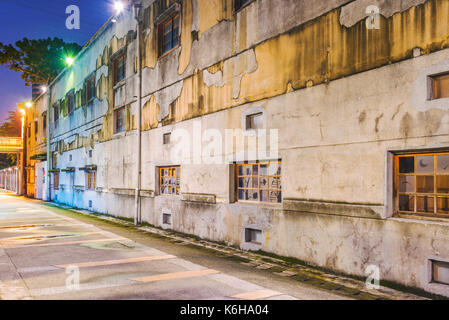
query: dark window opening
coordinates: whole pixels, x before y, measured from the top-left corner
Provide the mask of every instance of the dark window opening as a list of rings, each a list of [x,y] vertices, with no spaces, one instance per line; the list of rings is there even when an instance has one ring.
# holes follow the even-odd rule
[[[256,114],[252,114],[247,116],[246,119],[246,129],[248,130],[252,130],[263,129],[263,113],[258,113]]]
[[[116,84],[120,82],[125,79],[126,72],[126,68],[125,53],[114,59],[114,84]]]
[[[165,145],[170,144],[171,133],[167,133],[163,134],[163,144]]]
[[[181,16],[177,15],[159,24],[157,29],[158,35],[158,56],[160,57],[171,50],[175,48],[179,45],[179,35],[180,17]]]
[[[245,242],[250,243],[261,244],[262,239],[262,234],[261,230],[252,229],[250,228],[246,228],[245,231]]]
[[[69,115],[74,111],[75,107],[75,96],[73,92],[72,92],[67,95],[67,111]]]
[[[122,107],[114,111],[115,119],[115,133],[119,133],[124,131],[125,129],[124,124],[125,124],[124,120],[125,114],[125,107]]]
[[[254,0],[234,0],[234,9],[236,12],[238,11],[249,4],[249,3],[253,1]]]
[[[89,102],[95,98],[95,77],[93,76],[86,81],[86,102]]]

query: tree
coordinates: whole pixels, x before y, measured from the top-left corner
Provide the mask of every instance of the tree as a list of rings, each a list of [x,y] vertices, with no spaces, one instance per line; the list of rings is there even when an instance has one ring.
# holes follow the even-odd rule
[[[65,43],[61,38],[52,38],[32,40],[26,38],[16,42],[14,47],[11,43],[7,45],[0,42],[0,65],[3,65],[14,71],[22,73],[21,78],[25,81],[25,85],[29,86],[33,84],[40,84],[47,85],[65,68],[65,57],[70,56],[74,56],[83,48],[76,43]]]
[[[19,110],[14,111],[8,111],[9,115],[7,119],[0,125],[0,137],[21,137],[22,131],[22,115]],[[0,154],[0,169],[10,167],[16,165],[17,161],[17,155],[13,154]]]
[[[22,131],[22,115],[19,110],[14,110],[16,111],[8,111],[9,115],[7,119],[0,125],[0,136],[7,137],[21,137]]]

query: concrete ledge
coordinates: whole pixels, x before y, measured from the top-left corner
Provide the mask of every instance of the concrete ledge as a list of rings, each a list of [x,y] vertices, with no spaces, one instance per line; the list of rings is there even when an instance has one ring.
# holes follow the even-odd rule
[[[357,217],[378,219],[382,219],[384,208],[383,206],[355,204],[346,204],[325,202],[311,201],[296,199],[283,199],[283,208],[285,211],[306,212],[321,214],[348,216]]]
[[[135,189],[129,189],[115,188],[111,188],[110,191],[115,194],[122,195],[131,196],[135,196]]]
[[[141,190],[140,192],[140,196],[143,197],[154,198],[155,196],[155,192],[152,190]]]
[[[216,204],[216,196],[211,194],[198,194],[188,193],[184,193],[181,195],[181,199],[182,201],[195,202],[212,204]]]

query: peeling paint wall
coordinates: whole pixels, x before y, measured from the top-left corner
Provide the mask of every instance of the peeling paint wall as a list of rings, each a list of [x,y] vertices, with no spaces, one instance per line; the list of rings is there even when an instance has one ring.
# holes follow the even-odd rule
[[[448,101],[427,102],[427,75],[449,71],[449,1],[440,0],[374,1],[381,11],[380,29],[366,29],[366,1],[255,0],[235,14],[231,0],[167,0],[167,8],[180,15],[180,44],[167,53],[158,58],[157,24],[164,21],[164,13],[158,1],[145,0],[142,13],[142,213],[144,221],[162,227],[162,213],[172,213],[173,230],[252,249],[244,240],[244,230],[248,227],[262,229],[264,242],[255,248],[301,259],[315,265],[364,277],[368,264],[380,265],[382,279],[388,280],[449,296],[449,288],[428,284],[428,258],[449,259],[449,252],[445,245],[449,239],[449,222],[434,222],[393,218],[387,156],[390,150],[410,150],[424,148],[449,148]],[[52,150],[55,156],[54,168],[97,166],[97,190],[85,190],[85,172],[60,173],[62,189],[54,193],[58,201],[91,210],[129,218],[133,217],[136,182],[137,101],[136,26],[132,16],[125,15],[115,24],[110,23],[82,52],[74,66],[63,73],[51,88],[51,104],[61,103],[62,111],[57,127],[52,121]],[[250,204],[234,201],[234,165],[228,160],[221,164],[181,164],[181,193],[178,197],[158,195],[158,167],[180,164],[169,157],[174,144],[163,145],[163,134],[180,128],[194,137],[196,125],[201,133],[211,128],[225,137],[226,129],[244,129],[244,117],[251,110],[263,112],[265,129],[277,129],[279,136],[279,156],[282,160],[282,183],[283,203],[278,205]],[[126,81],[113,86],[112,58],[119,50],[126,52]],[[90,103],[83,102],[84,81],[93,71],[96,79],[96,99]],[[121,106],[126,106],[126,131],[114,134],[114,109]],[[77,96],[77,105],[73,115],[67,115],[65,96],[72,88]],[[217,156],[227,159],[248,149],[249,145],[236,144]],[[183,160],[192,159],[196,156],[192,150]]]

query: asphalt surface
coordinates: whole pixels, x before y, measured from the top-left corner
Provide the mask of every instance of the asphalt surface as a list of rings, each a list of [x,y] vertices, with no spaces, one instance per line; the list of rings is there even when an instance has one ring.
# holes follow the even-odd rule
[[[348,299],[340,295],[306,285],[288,278],[276,275],[265,270],[255,269],[236,260],[217,256],[209,252],[173,243],[152,235],[80,215],[66,210],[50,207],[45,203],[18,197],[6,192],[0,192],[0,299],[8,300],[29,299],[45,300],[76,299],[130,299],[175,300],[268,300]]]

